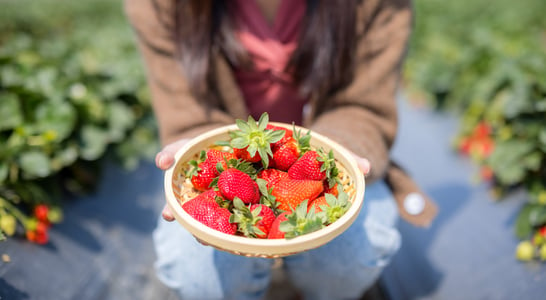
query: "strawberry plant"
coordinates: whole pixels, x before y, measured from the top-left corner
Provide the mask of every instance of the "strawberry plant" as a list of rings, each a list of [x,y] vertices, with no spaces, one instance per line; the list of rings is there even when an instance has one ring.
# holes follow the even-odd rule
[[[458,1],[452,2],[425,0],[416,3],[416,26],[405,73],[408,89],[412,91],[413,98],[419,97],[438,109],[451,111],[460,116],[461,126],[454,143],[457,150],[466,155],[480,166],[479,178],[488,182],[499,199],[515,188],[522,188],[527,191],[528,199],[516,222],[515,229],[516,236],[531,243],[537,250],[544,244],[542,240],[535,237],[546,224],[546,45],[544,37],[546,22],[542,15],[546,8],[546,2],[538,0],[528,0],[516,2],[506,0],[496,1],[494,5],[487,1]],[[529,253],[518,249],[519,253]]]
[[[152,156],[157,148],[154,125],[138,57],[132,39],[132,34],[121,11],[121,2],[97,0],[82,3],[70,2],[60,6],[52,1],[33,2],[24,0],[15,2],[3,1],[0,16],[0,236],[20,235],[35,243],[47,243],[49,226],[62,220],[62,200],[66,193],[87,192],[94,187],[100,171],[101,160],[110,156],[128,168],[134,168],[142,158]],[[102,15],[109,21],[102,24],[96,24],[96,15]]]

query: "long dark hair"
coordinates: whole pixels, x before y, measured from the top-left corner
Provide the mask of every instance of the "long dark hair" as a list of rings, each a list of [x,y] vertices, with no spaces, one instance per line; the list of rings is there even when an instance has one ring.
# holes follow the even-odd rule
[[[356,30],[356,0],[307,0],[307,11],[305,16],[298,46],[294,52],[288,65],[288,69],[302,93],[308,95],[314,93],[321,95],[331,93],[349,83],[354,75],[353,62],[355,50]],[[179,55],[188,79],[195,92],[200,93],[207,89],[209,68],[212,55],[216,51],[222,51],[233,66],[243,67],[248,65],[248,59],[244,50],[236,38],[233,27],[227,13],[227,0],[177,0],[174,16],[175,20],[175,37],[177,42]]]

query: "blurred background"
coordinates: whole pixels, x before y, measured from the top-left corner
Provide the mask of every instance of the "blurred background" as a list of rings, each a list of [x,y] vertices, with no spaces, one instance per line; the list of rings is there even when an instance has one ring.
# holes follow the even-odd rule
[[[121,0],[95,0],[79,1],[57,0],[0,0],[0,241],[0,293],[23,299],[39,299],[33,293],[40,292],[31,276],[32,272],[16,266],[15,258],[25,261],[25,256],[44,255],[55,263],[65,263],[70,254],[62,251],[69,244],[78,253],[106,257],[105,250],[114,252],[112,230],[129,226],[133,236],[123,241],[136,247],[144,240],[147,244],[159,208],[141,202],[160,197],[161,175],[151,167],[151,159],[159,148],[142,67],[132,33],[123,14]],[[498,238],[507,240],[496,247],[505,247],[508,273],[528,261],[521,273],[532,279],[533,291],[546,291],[545,277],[541,261],[546,260],[546,73],[546,0],[509,1],[465,0],[456,1],[415,0],[415,27],[404,71],[402,108],[410,117],[402,116],[402,137],[396,152],[410,161],[415,154],[410,141],[405,144],[406,134],[430,136],[422,147],[447,152],[444,160],[456,166],[465,165],[458,175],[469,188],[465,193],[477,193],[491,205],[477,215],[470,230],[483,225],[489,213],[497,207],[508,210],[498,222],[503,226]],[[120,209],[129,210],[141,193],[149,196],[141,201],[136,220],[132,218],[113,226],[111,219],[119,217],[97,207],[119,201]],[[411,288],[391,292],[391,298],[425,298],[431,295],[443,295],[437,281],[418,293],[410,294]],[[104,299],[122,295],[122,288],[106,288],[112,293],[86,294],[76,286],[63,294],[67,300],[81,294],[86,299]],[[426,185],[428,178],[446,176],[447,169],[435,165],[427,175],[414,168],[418,178]],[[152,258],[146,258],[138,278],[129,280],[127,284],[147,282]],[[385,280],[402,277],[404,267],[395,264]],[[418,237],[442,234],[440,229],[415,233]],[[79,267],[60,266],[66,273],[77,272]],[[516,204],[502,206],[511,197],[518,198]],[[415,229],[401,229],[409,239]],[[384,290],[396,290],[395,285],[384,283]],[[103,274],[102,279],[108,280],[114,273],[110,271]],[[499,299],[494,294],[485,294],[486,298]],[[152,283],[149,292],[158,292]],[[147,190],[142,184],[156,185]],[[147,245],[142,255],[152,250]],[[42,292],[52,289],[44,284]],[[438,126],[448,129],[437,133]],[[463,226],[451,230],[466,230]],[[81,251],[78,244],[86,244]]]

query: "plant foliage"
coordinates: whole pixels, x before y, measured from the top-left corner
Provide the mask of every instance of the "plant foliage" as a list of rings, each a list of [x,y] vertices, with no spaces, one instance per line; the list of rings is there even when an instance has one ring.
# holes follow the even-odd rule
[[[416,26],[405,73],[408,85],[412,91],[424,96],[430,104],[438,109],[454,111],[461,116],[461,127],[456,140],[456,145],[460,151],[468,155],[481,166],[482,177],[492,182],[493,188],[501,197],[514,188],[522,187],[528,191],[528,203],[519,216],[516,227],[517,236],[523,239],[531,237],[546,224],[545,212],[546,204],[546,19],[542,16],[546,8],[546,2],[539,0],[510,1],[506,0],[495,1],[494,5],[488,1],[455,1],[423,0],[416,2]]]
[[[0,232],[10,235],[16,233],[13,227],[23,228],[29,239],[29,232],[35,232],[42,220],[34,212],[34,208],[40,205],[48,207],[49,221],[59,221],[60,207],[64,192],[84,192],[93,187],[100,170],[100,161],[110,155],[129,168],[135,167],[141,159],[151,157],[157,149],[156,136],[142,70],[131,32],[122,13],[121,1],[12,1],[0,0],[2,10],[0,16]]]

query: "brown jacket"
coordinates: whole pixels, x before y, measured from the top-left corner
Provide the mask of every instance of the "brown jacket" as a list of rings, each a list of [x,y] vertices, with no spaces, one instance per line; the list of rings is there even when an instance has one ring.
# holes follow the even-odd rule
[[[398,86],[401,66],[404,58],[412,25],[412,12],[410,0],[363,0],[358,8],[356,68],[354,82],[331,97],[320,99],[314,96],[310,101],[310,112],[303,125],[314,131],[330,137],[358,155],[367,158],[371,164],[371,171],[367,178],[368,184],[382,177],[391,188],[400,208],[403,200],[409,192],[421,192],[411,178],[390,160],[389,152],[397,134],[397,106],[395,95]],[[245,119],[249,115],[227,59],[220,54],[214,55],[211,65],[211,90],[207,99],[197,98],[192,95],[180,65],[174,57],[175,47],[172,30],[174,26],[170,17],[173,10],[174,0],[125,0],[125,11],[136,33],[139,46],[145,65],[155,113],[158,121],[161,141],[165,145],[181,138],[190,138],[216,127],[233,123],[236,118]],[[435,214],[435,206],[426,196],[427,204],[424,212],[416,216],[408,215],[402,208],[401,215],[407,220],[418,225],[428,225]]]

